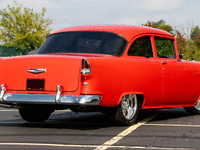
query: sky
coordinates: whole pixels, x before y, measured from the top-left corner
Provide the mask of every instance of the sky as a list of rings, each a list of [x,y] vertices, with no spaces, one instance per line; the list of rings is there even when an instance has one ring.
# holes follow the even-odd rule
[[[167,23],[165,24],[170,24],[174,28],[187,31],[188,28],[192,26],[200,26],[200,4],[199,0],[16,0],[18,3],[23,5],[23,7],[33,8],[37,12],[41,12],[41,7],[46,7],[47,10],[45,18],[46,17],[53,19],[53,24],[51,24],[52,32],[62,28],[71,26],[90,25],[120,24],[133,25],[140,25],[144,24],[148,21],[154,21],[156,22],[162,19]],[[0,9],[6,8],[8,4],[14,7],[14,0],[0,0]]]

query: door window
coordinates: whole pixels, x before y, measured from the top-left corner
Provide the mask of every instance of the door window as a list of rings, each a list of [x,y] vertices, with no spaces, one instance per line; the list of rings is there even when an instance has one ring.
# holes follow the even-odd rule
[[[175,50],[174,45],[174,40],[165,38],[157,37],[155,37],[155,42],[157,54],[158,57],[163,58],[176,58]]]
[[[143,37],[139,38],[133,42],[128,52],[128,56],[141,56],[149,58],[149,57],[153,57],[152,47],[150,37],[148,36]]]

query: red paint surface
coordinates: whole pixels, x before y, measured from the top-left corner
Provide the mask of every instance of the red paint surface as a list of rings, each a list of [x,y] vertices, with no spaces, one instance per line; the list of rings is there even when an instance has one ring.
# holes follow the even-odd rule
[[[84,26],[82,27],[78,27],[66,28],[55,32],[54,34],[61,32],[82,31],[103,31],[116,33],[126,38],[129,43],[123,55],[119,57],[111,56],[87,54],[62,54],[25,56],[6,58],[1,58],[0,69],[1,69],[0,78],[0,84],[5,84],[9,93],[43,93],[45,94],[56,93],[56,86],[61,85],[63,90],[62,94],[79,95],[102,94],[102,99],[101,106],[116,106],[119,104],[122,97],[127,94],[142,94],[144,97],[143,109],[194,106],[199,97],[200,85],[200,62],[179,61],[177,45],[175,44],[177,59],[158,58],[156,54],[156,49],[154,43],[152,44],[154,57],[150,58],[131,56],[127,56],[128,49],[134,40],[144,35],[151,36],[152,42],[154,42],[154,36],[167,37],[175,40],[172,35],[164,31],[150,28],[133,26]],[[26,91],[26,83],[27,79],[45,79],[45,86],[44,91]],[[81,75],[81,60],[84,58],[88,59],[91,69],[91,74],[85,75]],[[27,72],[27,68],[44,68],[48,69],[45,73],[41,73],[36,76],[32,73]],[[88,82],[88,84],[84,86],[82,82]],[[166,61],[166,63],[162,65],[161,61]],[[81,76],[85,78],[81,83]]]

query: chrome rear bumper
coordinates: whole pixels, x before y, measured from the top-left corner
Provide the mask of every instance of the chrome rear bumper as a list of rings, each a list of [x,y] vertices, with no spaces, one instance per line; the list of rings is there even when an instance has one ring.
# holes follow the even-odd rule
[[[6,90],[5,86],[3,85],[1,86],[0,103],[13,104],[53,104],[78,105],[97,106],[100,104],[101,100],[101,95],[83,95],[79,96],[73,95],[62,95],[61,97],[61,92],[59,86],[57,88],[57,93],[56,95],[52,94],[14,94],[8,93],[4,94]]]
[[[86,95],[78,97],[79,96],[68,95],[64,95],[59,98],[59,100],[56,100],[56,95],[50,94],[14,94],[6,93],[1,100],[2,102],[7,103],[28,104],[26,103],[35,104],[73,104],[90,105],[99,105],[101,101],[101,96],[99,95]]]

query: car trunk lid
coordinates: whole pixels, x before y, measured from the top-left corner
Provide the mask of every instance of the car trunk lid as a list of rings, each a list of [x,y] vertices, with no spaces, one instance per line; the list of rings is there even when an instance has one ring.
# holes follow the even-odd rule
[[[7,90],[33,91],[56,91],[57,85],[61,85],[63,91],[72,92],[78,90],[80,79],[81,67],[81,63],[82,57],[68,56],[43,55],[36,55],[34,56],[22,56],[18,57],[4,58],[1,64],[1,68],[2,74],[0,74],[0,78],[1,84],[5,84]]]

